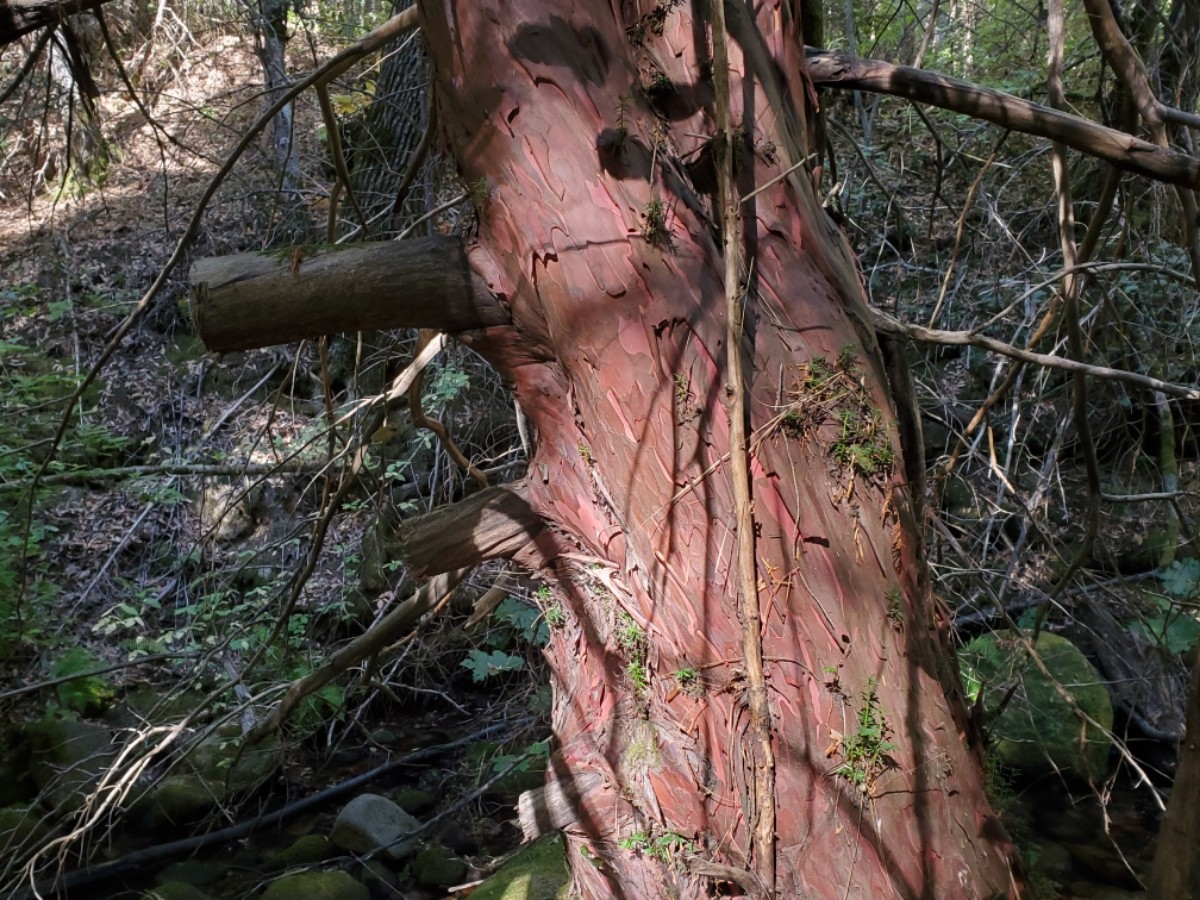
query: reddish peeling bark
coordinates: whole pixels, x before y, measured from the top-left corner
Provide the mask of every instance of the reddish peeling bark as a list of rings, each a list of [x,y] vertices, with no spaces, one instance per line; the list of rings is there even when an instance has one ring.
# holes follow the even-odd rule
[[[580,548],[557,563],[567,623],[553,632],[550,654],[555,676],[553,779],[586,778],[575,823],[568,828],[572,872],[582,897],[709,897],[718,864],[749,870],[752,780],[732,547],[722,268],[704,163],[714,126],[707,31],[690,4],[596,0],[514,0],[500,4],[429,0],[421,8],[446,135],[468,183],[487,183],[470,264],[512,310],[513,327],[491,329],[475,344],[509,380],[539,435],[525,495],[532,508]],[[878,412],[880,432],[899,456],[892,410],[872,333],[857,327],[863,296],[844,242],[822,215],[804,170],[743,204],[750,285],[752,471],[764,647],[777,765],[777,896],[786,898],[989,897],[1014,891],[1007,844],[993,842],[978,762],[965,745],[951,649],[940,635],[898,465],[871,480],[837,459],[838,407],[805,392],[806,365],[852,354],[859,375],[845,380],[844,408],[855,395]],[[776,177],[802,152],[805,112],[802,44],[784,2],[758,4],[758,39],[741,4],[729,4],[734,113],[747,135],[738,176],[742,195]],[[892,747],[869,773],[866,793],[834,770],[856,762],[838,736],[853,734],[872,684],[871,714],[888,725]],[[666,837],[661,862],[637,834]],[[732,892],[764,893],[746,877]],[[655,199],[666,209],[663,229],[655,227]],[[777,72],[793,73],[788,84],[770,86]],[[771,63],[747,63],[762,51]]]

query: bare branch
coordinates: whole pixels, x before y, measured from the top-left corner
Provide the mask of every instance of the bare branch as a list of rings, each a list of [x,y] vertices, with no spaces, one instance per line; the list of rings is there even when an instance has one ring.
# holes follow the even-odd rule
[[[864,91],[900,97],[982,119],[1012,130],[1060,142],[1082,153],[1105,160],[1122,169],[1166,183],[1200,189],[1200,159],[1168,149],[1076,116],[1027,101],[1009,94],[931,72],[871,59],[855,59],[843,54],[806,48],[808,71],[815,85],[825,87]]]
[[[973,331],[954,331],[935,329],[903,322],[880,310],[870,307],[869,314],[875,328],[884,333],[900,335],[920,342],[956,346],[973,346],[1036,365],[1072,372],[1079,372],[1099,378],[1124,382],[1184,399],[1200,400],[1200,389],[1161,380],[1147,375],[1094,365],[1062,357],[1025,350]]]

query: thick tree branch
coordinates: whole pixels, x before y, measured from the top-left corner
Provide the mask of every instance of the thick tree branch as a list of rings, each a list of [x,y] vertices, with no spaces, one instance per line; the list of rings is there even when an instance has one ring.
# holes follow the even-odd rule
[[[461,241],[455,237],[433,237],[400,242],[371,243],[340,247],[300,247],[280,253],[252,253],[202,259],[191,268],[192,310],[199,336],[209,349],[220,352],[263,347],[337,332],[405,327],[428,328],[451,333],[509,323],[505,311],[470,269]]]
[[[842,54],[806,48],[808,72],[817,86],[872,92],[896,96],[985,120],[1012,130],[1060,142],[1082,153],[1105,160],[1118,167],[1162,182],[1195,189],[1200,188],[1200,159],[1165,148],[1079,117],[1024,100],[1008,94],[931,72],[869,59],[854,59]]]
[[[0,46],[6,45],[31,32],[46,27],[54,27],[65,21],[68,17],[84,11],[96,9],[109,0],[0,0]]]

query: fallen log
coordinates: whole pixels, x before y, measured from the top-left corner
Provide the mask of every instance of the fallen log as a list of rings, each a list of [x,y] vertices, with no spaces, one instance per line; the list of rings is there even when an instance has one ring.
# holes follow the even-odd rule
[[[410,327],[455,333],[509,323],[505,309],[470,268],[461,240],[451,237],[434,237],[403,241],[334,246],[319,245],[200,259],[191,267],[191,307],[197,333],[208,349],[218,352],[251,349],[342,332]]]

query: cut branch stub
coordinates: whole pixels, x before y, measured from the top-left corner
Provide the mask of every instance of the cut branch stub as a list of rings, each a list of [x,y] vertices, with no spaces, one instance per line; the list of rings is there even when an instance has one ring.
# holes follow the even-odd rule
[[[489,560],[529,555],[529,545],[545,543],[540,539],[548,536],[543,518],[532,509],[525,497],[523,481],[508,485],[489,488],[455,504],[439,508],[426,515],[404,522],[398,530],[401,554],[413,575],[420,577],[438,574],[458,568],[474,566]],[[546,548],[534,553],[548,560],[555,554]]]
[[[197,332],[207,348],[217,352],[252,349],[340,332],[406,327],[427,328],[453,333],[509,323],[506,311],[471,270],[460,239],[436,237],[399,242],[380,242],[341,247],[322,245],[201,259],[191,268],[191,304]]]

